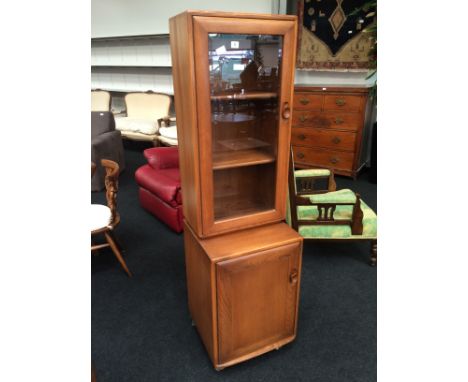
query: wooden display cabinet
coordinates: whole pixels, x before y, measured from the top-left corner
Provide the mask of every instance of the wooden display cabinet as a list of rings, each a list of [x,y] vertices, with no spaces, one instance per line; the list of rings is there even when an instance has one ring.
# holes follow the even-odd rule
[[[246,360],[282,346],[294,340],[296,332],[301,266],[302,238],[285,223],[278,223],[201,240],[195,234],[186,222],[184,232],[189,310],[203,342],[216,369],[220,369]]]
[[[183,200],[185,249],[189,309],[197,329],[215,367],[221,369],[277,348],[293,340],[296,334],[299,286],[301,268],[302,238],[285,223],[286,204],[297,25],[296,16],[219,13],[188,11],[170,19],[170,33]]]
[[[183,208],[185,218],[198,236],[202,238],[284,220],[286,202],[288,154],[289,150],[297,26],[296,16],[219,13],[196,11],[188,11],[170,19],[170,32],[181,173],[182,184],[185,190]]]

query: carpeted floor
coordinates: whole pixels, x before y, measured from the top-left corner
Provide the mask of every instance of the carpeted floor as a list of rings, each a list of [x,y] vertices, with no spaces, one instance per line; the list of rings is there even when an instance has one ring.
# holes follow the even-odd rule
[[[369,266],[370,243],[335,244],[331,243],[306,243],[304,247],[297,339],[280,349],[219,372],[214,370],[195,328],[191,326],[187,305],[183,241],[183,236],[175,233],[139,206],[134,171],[145,162],[142,151],[147,145],[125,142],[126,170],[121,174],[118,204],[122,222],[115,231],[126,250],[126,261],[134,277],[129,279],[111,253],[105,250],[92,258],[92,356],[98,382],[210,381],[278,381],[357,382],[376,381],[376,269]],[[357,181],[337,176],[337,188],[350,188],[359,193],[372,208],[377,208],[377,185],[369,183],[367,174],[363,173]],[[92,193],[92,202],[105,202],[104,193]]]

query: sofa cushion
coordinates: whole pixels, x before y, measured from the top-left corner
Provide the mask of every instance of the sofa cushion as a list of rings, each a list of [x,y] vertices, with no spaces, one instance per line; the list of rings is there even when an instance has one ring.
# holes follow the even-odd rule
[[[149,164],[141,166],[136,172],[134,177],[139,185],[157,196],[165,202],[174,207],[176,207],[182,203],[182,200],[180,188],[180,177],[178,169],[167,169],[155,171]]]
[[[135,118],[125,117],[120,117],[115,119],[116,129],[122,131],[128,131],[150,135],[158,133],[158,125],[156,121],[153,121]]]
[[[159,134],[164,137],[167,138],[173,139],[177,139],[177,130],[176,126],[172,126],[168,127],[161,127],[159,130]]]

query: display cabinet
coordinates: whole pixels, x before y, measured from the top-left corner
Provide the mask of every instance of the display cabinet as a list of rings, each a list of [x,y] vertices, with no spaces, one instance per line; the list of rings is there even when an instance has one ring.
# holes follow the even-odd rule
[[[184,193],[184,216],[199,237],[205,237],[269,223],[281,221],[285,217],[288,154],[290,139],[290,125],[296,40],[296,16],[285,16],[199,12],[187,12],[170,19],[172,57],[182,182],[189,191]]]
[[[302,238],[282,221],[285,217],[294,69],[297,25],[295,16],[282,16],[201,12],[189,11],[170,19],[170,31],[184,217],[184,237],[189,309],[194,323],[216,369],[221,369],[282,346],[295,338],[296,332],[302,248]]]

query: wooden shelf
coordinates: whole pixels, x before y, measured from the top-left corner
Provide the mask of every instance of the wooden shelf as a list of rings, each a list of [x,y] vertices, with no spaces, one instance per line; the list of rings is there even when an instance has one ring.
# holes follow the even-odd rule
[[[274,98],[278,96],[278,92],[268,92],[256,91],[252,91],[250,92],[239,93],[225,94],[214,95],[210,96],[211,100],[229,100],[233,99],[238,100],[265,99]]]
[[[274,156],[264,151],[253,149],[249,150],[235,151],[227,152],[223,152],[213,153],[213,170],[219,170],[238,167],[252,166],[261,164],[272,163],[277,159]]]
[[[226,219],[230,219],[238,216],[242,216],[254,214],[272,210],[273,208],[260,201],[255,201],[250,198],[237,196],[235,197],[215,197],[215,216],[217,221]]]

